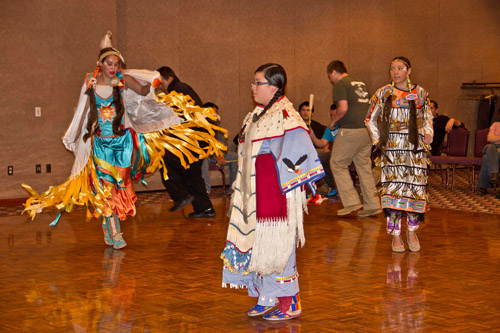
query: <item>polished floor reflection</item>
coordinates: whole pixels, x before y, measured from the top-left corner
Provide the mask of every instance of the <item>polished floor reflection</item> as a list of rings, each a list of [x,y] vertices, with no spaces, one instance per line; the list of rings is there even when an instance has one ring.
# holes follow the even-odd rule
[[[33,223],[25,216],[0,217],[0,332],[458,332],[483,332],[500,331],[500,219],[498,215],[445,210],[432,207],[418,233],[423,249],[418,253],[392,253],[389,236],[385,234],[384,218],[336,217],[335,212],[341,205],[330,199],[317,206],[309,206],[310,214],[306,218],[306,246],[297,252],[303,310],[302,317],[290,321],[274,323],[246,316],[246,312],[255,302],[242,290],[221,289],[221,255],[226,231],[228,199],[218,198],[213,201],[218,215],[215,219],[192,220],[185,217],[191,208],[175,213],[168,212],[171,203],[139,203],[137,216],[121,224],[128,246],[122,250],[112,250],[104,245],[98,220],[85,221],[85,210],[79,210],[63,216],[57,227],[53,228],[48,225],[54,217],[53,213],[42,213]]]

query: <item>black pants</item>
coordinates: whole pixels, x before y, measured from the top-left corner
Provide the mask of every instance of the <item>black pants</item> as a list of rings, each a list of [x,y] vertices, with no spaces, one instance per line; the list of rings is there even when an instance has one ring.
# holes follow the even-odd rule
[[[336,185],[333,176],[330,165],[330,162],[331,152],[319,152],[318,156],[322,165],[324,169],[325,175],[323,179],[327,185],[331,188],[336,189]]]
[[[167,168],[169,180],[164,180],[161,170],[160,172],[164,186],[172,199],[177,202],[191,195],[195,198],[192,203],[194,212],[198,213],[213,207],[206,190],[204,181],[202,177],[202,168],[203,160],[201,160],[191,164],[187,170],[182,166],[178,157],[167,151],[166,151],[163,159]]]

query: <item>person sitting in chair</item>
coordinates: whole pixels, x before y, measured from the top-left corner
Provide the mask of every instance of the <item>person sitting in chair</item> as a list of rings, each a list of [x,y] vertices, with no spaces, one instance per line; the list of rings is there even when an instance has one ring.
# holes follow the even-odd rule
[[[326,196],[334,196],[338,194],[333,176],[330,165],[331,151],[331,145],[334,141],[339,130],[339,125],[335,125],[333,129],[329,127],[326,127],[322,136],[319,140],[312,129],[310,132],[310,136],[313,143],[316,148],[326,148],[318,154],[319,157],[324,169],[325,173],[324,181],[328,187],[328,190]],[[332,104],[330,107],[330,118],[333,119],[336,114],[336,104]]]
[[[434,136],[433,140],[431,144],[431,153],[433,156],[441,154],[441,150],[446,134],[454,128],[459,127],[464,127],[463,123],[459,120],[449,117],[445,115],[438,115],[438,104],[435,100],[431,100],[430,103],[431,110],[433,117],[433,122]]]
[[[299,106],[299,110],[298,110],[300,115],[306,124],[311,128],[314,133],[316,137],[316,138],[321,139],[322,136],[326,128],[324,125],[312,119],[312,116],[314,112],[314,106],[311,111],[311,109],[308,101],[303,101]]]
[[[494,122],[490,127],[487,137],[488,144],[483,149],[482,163],[478,178],[478,189],[479,193],[483,195],[487,194],[487,189],[490,184],[497,184],[499,180],[498,173],[499,168],[500,152],[500,122]],[[498,194],[496,198],[500,198]]]

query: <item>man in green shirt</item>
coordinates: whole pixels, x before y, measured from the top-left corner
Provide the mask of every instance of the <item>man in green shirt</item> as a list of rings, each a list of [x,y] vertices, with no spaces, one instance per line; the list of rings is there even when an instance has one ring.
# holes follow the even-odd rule
[[[369,217],[381,213],[380,202],[375,193],[376,189],[371,169],[371,141],[364,124],[364,119],[368,110],[370,97],[365,83],[354,78],[348,74],[345,65],[340,60],[334,60],[327,67],[328,78],[334,84],[333,93],[333,99],[337,107],[337,114],[331,119],[330,128],[334,128],[337,123],[340,128],[333,146],[330,163],[340,197],[344,208],[337,211],[337,215],[344,216],[356,211],[358,217]],[[353,161],[359,179],[363,200],[363,204],[352,181],[348,168]]]

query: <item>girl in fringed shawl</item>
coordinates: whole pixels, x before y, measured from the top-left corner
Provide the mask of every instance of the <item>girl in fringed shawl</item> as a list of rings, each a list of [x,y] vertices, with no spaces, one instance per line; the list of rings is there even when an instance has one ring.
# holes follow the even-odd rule
[[[101,218],[105,244],[119,250],[126,246],[120,227],[120,221],[136,214],[135,203],[137,199],[131,179],[144,181],[144,176],[163,166],[163,176],[168,177],[162,160],[165,150],[172,152],[180,159],[183,166],[188,167],[183,156],[188,156],[189,163],[196,161],[187,151],[193,151],[203,158],[211,153],[222,155],[220,149],[226,148],[209,133],[202,133],[203,137],[196,131],[190,128],[204,128],[213,132],[212,127],[204,118],[217,118],[214,110],[195,107],[189,96],[181,96],[174,92],[168,95],[155,92],[161,83],[159,73],[145,70],[122,70],[125,63],[119,51],[111,46],[111,31],[102,40],[96,70],[92,73],[88,73],[81,91],[79,102],[72,121],[63,139],[66,148],[76,154],[70,178],[64,183],[50,188],[40,195],[27,185],[23,184],[24,189],[28,191],[31,196],[25,204],[25,211],[33,218],[45,208],[56,207],[59,211],[57,218],[51,225],[55,225],[64,211],[70,212],[75,205],[93,207],[94,212],[87,211],[87,216]],[[205,141],[209,143],[201,148],[198,141]],[[185,144],[182,138],[188,138],[190,144]],[[186,120],[181,123],[182,116]],[[198,112],[203,115],[194,115]]]
[[[411,66],[410,61],[404,57],[395,57],[390,64],[390,74],[392,83],[378,89],[372,98],[370,108],[366,118],[365,123],[376,149],[381,151],[381,156],[378,162],[381,166],[381,179],[382,187],[380,191],[382,206],[386,214],[387,222],[387,232],[393,236],[391,249],[395,252],[404,252],[405,248],[401,235],[401,223],[403,212],[407,212],[407,240],[410,251],[420,251],[420,244],[416,232],[424,216],[428,199],[426,191],[428,172],[427,166],[433,134],[432,115],[428,100],[428,92],[419,85],[412,85],[410,80]]]
[[[284,95],[286,80],[286,74],[282,66],[273,63],[260,66],[255,72],[251,86],[254,99],[258,106],[246,116],[239,138],[238,151],[238,171],[232,196],[226,245],[221,256],[224,262],[223,277],[223,287],[240,288],[247,287],[249,296],[258,298],[256,303],[246,314],[251,317],[263,315],[265,320],[285,320],[298,317],[302,312],[299,294],[298,276],[295,257],[295,248],[305,242],[303,227],[303,210],[307,209],[304,185],[311,184],[325,174],[309,136],[307,126],[291,103]]]

